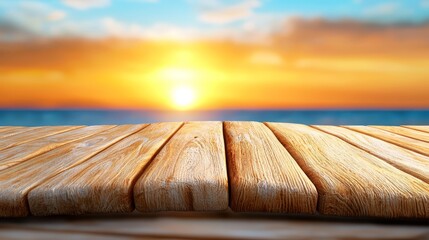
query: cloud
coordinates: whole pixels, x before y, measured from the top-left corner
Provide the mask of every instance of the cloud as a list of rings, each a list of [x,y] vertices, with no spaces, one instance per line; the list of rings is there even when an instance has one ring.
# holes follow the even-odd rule
[[[111,36],[119,38],[151,39],[152,40],[170,40],[183,41],[192,40],[200,38],[202,34],[197,29],[193,28],[187,28],[176,26],[172,24],[160,23],[156,23],[152,25],[148,26],[144,26],[140,24],[134,23],[128,23],[120,21],[114,18],[108,18],[101,19],[102,25],[105,31],[105,36]]]
[[[47,16],[49,20],[54,21],[56,21],[64,19],[67,15],[64,11],[56,10],[53,11]]]
[[[387,2],[389,3],[384,3],[372,6],[369,7],[363,10],[363,16],[366,21],[376,22],[381,23],[402,23],[415,21],[420,18],[415,14],[414,9],[407,5],[403,5],[397,2]]]
[[[376,16],[385,15],[390,15],[395,13],[399,11],[400,9],[400,5],[396,3],[385,3],[374,6],[373,6],[365,10],[365,14],[373,16],[376,15]]]
[[[421,1],[420,5],[425,8],[429,8],[429,0],[421,0]]]
[[[34,36],[33,32],[18,25],[13,22],[5,21],[4,20],[0,22],[0,42],[5,41],[9,42],[18,41],[24,41],[30,39]]]
[[[200,8],[199,18],[202,22],[214,24],[225,24],[245,19],[253,15],[254,13],[254,9],[260,6],[261,2],[258,0],[246,0],[230,5],[223,4],[218,1],[203,1],[204,3]]]
[[[37,2],[21,2],[16,7],[15,11],[11,11],[4,14],[0,19],[0,40],[20,40],[33,37],[37,35],[50,34],[55,28],[59,27],[59,24],[66,19],[67,13],[61,10],[55,9],[48,5]]]
[[[338,21],[330,21],[322,19],[292,19],[284,23],[288,25],[281,30],[274,32],[271,38],[274,44],[280,47],[283,51],[292,52],[298,51],[304,53],[318,52],[316,54],[362,55],[366,54],[373,55],[405,54],[411,53],[416,54],[428,54],[429,50],[429,43],[427,40],[429,37],[429,23],[415,24],[386,24],[364,23],[357,21],[348,20]],[[411,49],[421,48],[421,51],[412,51]]]
[[[110,5],[110,0],[62,0],[62,3],[67,6],[80,10],[84,10],[92,8],[104,7]]]

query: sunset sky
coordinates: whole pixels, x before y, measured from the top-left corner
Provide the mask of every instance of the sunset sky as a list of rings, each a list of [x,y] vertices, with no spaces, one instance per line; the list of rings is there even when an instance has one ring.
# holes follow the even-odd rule
[[[429,108],[429,0],[387,1],[367,0],[333,1],[217,0],[78,0],[46,1],[18,1],[0,0],[0,108],[129,108],[177,110],[220,109],[302,109],[347,108]]]

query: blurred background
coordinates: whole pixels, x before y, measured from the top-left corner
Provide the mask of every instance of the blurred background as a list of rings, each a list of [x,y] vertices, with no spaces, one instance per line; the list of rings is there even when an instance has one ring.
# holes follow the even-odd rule
[[[0,125],[116,124],[184,120],[248,120],[296,122],[310,124],[429,124],[429,0],[389,1],[385,0],[303,1],[257,0],[121,0],[48,0],[42,1],[0,0]]]

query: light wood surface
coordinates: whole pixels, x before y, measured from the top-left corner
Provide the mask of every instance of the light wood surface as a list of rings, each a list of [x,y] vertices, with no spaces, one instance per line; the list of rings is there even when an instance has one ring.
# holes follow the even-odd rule
[[[395,126],[370,126],[373,127],[387,131],[401,135],[407,137],[422,141],[429,142],[429,133],[421,131],[403,127]]]
[[[338,137],[343,140],[376,156],[391,164],[399,169],[416,177],[428,183],[429,183],[429,157],[381,140],[352,130],[337,126],[313,126],[316,128]]]
[[[192,122],[190,123],[185,123],[182,127],[161,150],[138,180],[134,188],[134,193],[136,209],[144,211],[179,210],[177,211],[193,210],[197,211],[210,210],[224,210],[228,208],[228,184],[225,153],[225,149],[222,130],[222,122]]]
[[[7,128],[2,130],[0,133],[0,139],[3,139],[14,135],[23,133],[29,131],[34,130],[39,128],[37,127],[7,127]]]
[[[425,132],[428,132],[429,134],[429,126],[424,126],[408,125],[405,125],[401,127],[404,127],[417,130]]]
[[[421,130],[407,130],[409,126],[399,128],[403,135],[375,127],[355,126],[308,126],[295,124],[244,122],[188,122],[184,123],[159,123],[135,125],[78,127],[50,135],[49,130],[61,131],[62,127],[0,127],[0,142],[9,139],[4,145],[9,147],[0,151],[0,217],[26,216],[30,214],[40,215],[114,213],[128,212],[134,209],[145,212],[170,211],[216,211],[231,208],[236,211],[247,212],[269,212],[347,216],[365,216],[389,218],[403,217],[429,219],[429,157],[419,152],[429,148],[429,142],[417,139],[426,134]],[[44,132],[49,135],[41,137],[37,133]],[[406,137],[404,132],[415,135]]]
[[[79,164],[103,150],[107,147],[129,135],[141,129],[143,125],[125,125],[112,128],[98,134],[59,147],[9,168],[0,171],[0,216],[25,216],[29,214],[27,195],[30,190],[43,182],[59,173]]]
[[[225,136],[231,194],[230,198],[231,208],[235,211],[251,211],[301,213],[313,213],[316,211],[317,199],[317,191],[315,187],[295,161],[277,139],[274,135],[264,124],[255,122],[225,122]]]
[[[419,153],[424,155],[429,156],[429,144],[426,142],[407,137],[394,133],[376,128],[367,126],[344,126],[344,127],[363,133],[380,139],[397,145]]]
[[[321,214],[349,216],[410,217],[414,216],[429,217],[429,185],[418,179],[401,171],[382,160],[333,136],[305,125],[281,123],[266,123],[288,150],[315,185],[319,193],[318,210]]]
[[[79,128],[79,126],[53,126],[51,127],[45,127],[39,128],[29,131],[24,132],[19,134],[17,134],[7,137],[0,138],[0,150],[6,149],[15,146],[26,143],[27,142],[56,134],[68,131],[74,129]]]
[[[34,140],[17,146],[6,149],[0,151],[0,170],[13,166],[19,163],[46,152],[58,147],[66,144],[89,136],[108,129],[115,126],[88,126],[86,127],[78,128],[73,130],[46,137],[39,139]]]
[[[18,129],[22,129],[25,127],[13,126],[15,127],[9,126],[3,126],[1,127],[0,128],[0,138],[3,137],[3,132],[13,131],[14,130]]]
[[[132,212],[134,208],[132,190],[137,177],[139,176],[143,169],[162,146],[177,130],[181,125],[181,123],[157,123],[147,126],[142,130],[120,141],[79,165],[59,174],[30,191],[28,195],[28,200],[31,213],[35,215],[70,214],[101,213]]]

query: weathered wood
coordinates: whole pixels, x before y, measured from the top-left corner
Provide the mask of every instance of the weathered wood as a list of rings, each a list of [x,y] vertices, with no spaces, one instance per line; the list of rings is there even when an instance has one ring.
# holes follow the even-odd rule
[[[69,131],[35,140],[10,148],[0,151],[0,170],[10,167],[36,156],[71,142],[73,142],[89,136],[114,127],[115,126],[90,126],[79,128]]]
[[[380,139],[384,141],[389,142],[408,149],[422,154],[428,156],[429,156],[429,143],[411,138],[383,130],[371,127],[365,126],[344,126],[344,127],[363,133]]]
[[[175,134],[154,159],[138,180],[134,188],[135,205],[138,210],[143,211],[179,210],[195,210],[199,211],[206,210],[223,210],[228,208],[228,185],[224,143],[223,138],[221,122],[192,122],[186,124]]]
[[[0,132],[0,139],[6,138],[14,135],[22,133],[33,130],[40,128],[41,127],[7,127],[7,128]]]
[[[21,129],[25,127],[13,126],[1,126],[0,129],[0,137],[2,137],[4,131],[5,132],[10,131],[16,129],[14,130],[18,129]]]
[[[417,178],[403,172],[382,160],[333,136],[305,125],[280,123],[267,123],[279,140],[287,149],[316,186],[319,194],[318,209],[322,214],[346,216],[404,217],[429,217],[429,185]]]
[[[313,126],[323,131],[336,136],[347,142],[368,152],[386,161],[399,169],[416,177],[428,183],[429,183],[429,157],[381,140],[346,128],[335,126]]]
[[[36,186],[61,172],[73,167],[95,155],[109,146],[116,142],[141,129],[143,125],[125,125],[112,128],[96,135],[90,136],[79,141],[70,143],[54,149],[9,168],[0,171],[0,216],[25,216],[29,214],[27,198],[27,193]]]
[[[373,127],[387,131],[397,134],[407,137],[422,141],[429,142],[429,133],[423,132],[421,131],[408,128],[396,126],[370,126]]]
[[[43,127],[35,129],[30,131],[26,131],[22,133],[13,135],[12,136],[0,138],[0,150],[6,149],[12,147],[45,137],[64,132],[74,129],[79,128],[79,126],[53,126],[51,127]]]
[[[84,162],[70,169],[59,174],[30,191],[28,195],[28,200],[31,213],[35,215],[70,214],[101,213],[131,212],[134,208],[133,202],[132,189],[136,180],[139,176],[143,169],[161,147],[177,130],[181,125],[181,123],[156,123],[150,125],[142,130],[125,138]]]
[[[404,127],[417,130],[425,132],[428,132],[429,134],[429,126],[424,126],[408,125],[404,125],[401,127]]]
[[[255,122],[225,122],[225,138],[227,149],[227,158],[231,193],[230,198],[231,208],[235,211],[257,211],[278,212],[301,213],[312,213],[316,211],[317,199],[317,191],[315,187],[291,156],[274,135],[264,124]]]

